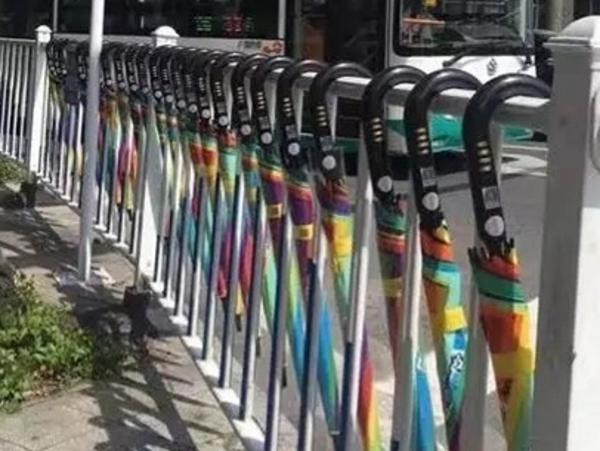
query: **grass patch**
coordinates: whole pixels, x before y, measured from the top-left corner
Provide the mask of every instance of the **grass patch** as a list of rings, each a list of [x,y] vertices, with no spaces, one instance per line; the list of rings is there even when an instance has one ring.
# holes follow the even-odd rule
[[[46,304],[40,298],[31,280],[19,275],[13,283],[3,283],[0,287],[0,410],[15,410],[23,401],[44,396],[81,380],[96,380],[114,377],[120,374],[126,359],[125,347],[107,335],[91,333],[80,328],[66,309]]]
[[[4,156],[0,156],[0,183],[19,183],[24,182],[27,178],[27,172],[22,164],[10,158]]]

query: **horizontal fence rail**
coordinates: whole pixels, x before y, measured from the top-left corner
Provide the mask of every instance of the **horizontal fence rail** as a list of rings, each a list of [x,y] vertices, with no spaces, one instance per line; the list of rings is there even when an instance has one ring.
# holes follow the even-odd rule
[[[61,36],[50,39],[50,29],[40,28],[35,42],[0,39],[0,139],[2,154],[24,162],[52,191],[80,210],[84,189],[94,189],[95,232],[115,244],[136,266],[136,278],[125,299],[133,320],[131,341],[143,346],[144,322],[135,321],[151,296],[158,296],[247,450],[334,450],[470,451],[487,449],[487,384],[492,381],[501,437],[497,445],[509,451],[588,449],[572,431],[571,418],[593,419],[588,410],[576,414],[570,400],[584,406],[583,396],[572,385],[594,354],[578,341],[575,317],[589,325],[594,318],[578,300],[591,298],[583,279],[598,262],[594,234],[588,226],[598,220],[585,208],[597,208],[598,173],[593,168],[596,123],[588,105],[597,84],[596,66],[589,67],[589,29],[600,28],[599,20],[575,24],[555,41],[557,74],[553,97],[543,82],[521,74],[504,75],[483,85],[463,71],[448,69],[427,76],[415,68],[399,67],[374,76],[351,62],[329,68],[317,62],[179,46],[174,31],[162,27],[148,41],[108,40],[102,49],[98,146],[84,147],[88,50],[85,40]],[[503,131],[509,125],[548,133],[550,146],[538,340],[536,347],[534,303],[523,294],[518,253],[505,219],[501,193]],[[471,267],[461,269],[440,198],[430,135],[429,114],[447,114],[462,120],[467,172],[473,202],[474,246],[469,251]],[[347,175],[336,129],[338,98],[359,102],[361,113],[357,176]],[[386,119],[402,119],[410,177],[392,177]],[[377,249],[386,325],[374,323],[367,311],[372,246]],[[89,151],[99,157],[93,186],[82,186]],[[377,383],[383,360],[394,389],[384,394]],[[386,328],[385,357],[372,335]],[[555,243],[561,244],[571,267],[562,267]],[[569,217],[561,216],[560,199],[569,199]],[[569,360],[578,348],[584,352],[581,366]],[[551,400],[555,382],[564,408]],[[556,342],[560,311],[567,318]],[[470,294],[461,293],[461,279],[470,281]],[[580,146],[568,156],[568,137]],[[565,93],[576,86],[573,104]],[[578,424],[577,434],[591,431]],[[562,352],[551,358],[553,346]],[[402,107],[399,114],[385,108]]]

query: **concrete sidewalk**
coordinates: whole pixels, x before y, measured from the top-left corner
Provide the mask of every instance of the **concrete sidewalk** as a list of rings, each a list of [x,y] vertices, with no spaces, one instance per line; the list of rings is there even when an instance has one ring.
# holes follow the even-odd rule
[[[152,322],[159,329],[161,338],[150,343],[149,357],[131,363],[121,379],[109,382],[85,384],[51,398],[27,404],[18,413],[0,415],[0,451],[44,450],[69,451],[104,450],[243,450],[241,445],[187,352],[169,324],[166,312],[156,308],[151,311]],[[60,287],[55,277],[76,264],[79,222],[75,213],[51,196],[41,192],[36,211],[0,211],[0,249],[9,262],[33,278],[44,299],[69,307],[82,324],[106,327],[116,333],[126,334],[129,326],[120,306],[124,289],[133,279],[133,269],[128,261],[105,244],[97,243],[94,250],[94,264],[105,269],[113,284],[92,289]]]

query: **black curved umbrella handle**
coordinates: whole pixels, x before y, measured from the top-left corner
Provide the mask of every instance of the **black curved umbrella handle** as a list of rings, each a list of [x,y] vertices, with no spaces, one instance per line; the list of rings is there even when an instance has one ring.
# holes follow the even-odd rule
[[[309,92],[309,102],[313,131],[315,140],[316,156],[319,169],[322,175],[328,180],[333,181],[340,180],[344,175],[343,159],[342,152],[335,149],[333,137],[331,131],[331,123],[327,103],[327,94],[330,87],[337,79],[344,77],[371,77],[371,72],[359,64],[353,63],[340,63],[318,74],[312,83]]]
[[[137,77],[136,60],[138,52],[142,49],[140,45],[128,45],[123,55],[125,75],[129,91],[131,94],[136,95],[139,93],[139,83]]]
[[[163,99],[168,110],[171,111],[175,108],[175,99],[174,84],[171,76],[173,63],[174,47],[170,46],[163,47],[162,56],[159,61],[159,70],[160,82],[162,90]]]
[[[136,67],[137,71],[137,80],[139,84],[139,88],[141,93],[145,96],[150,96],[152,91],[152,85],[150,81],[149,59],[152,52],[152,47],[148,46],[142,46],[136,55],[135,62]]]
[[[151,89],[154,100],[160,105],[164,104],[164,96],[161,72],[162,60],[165,56],[165,47],[160,47],[152,50],[148,57],[148,66]]]
[[[108,91],[114,91],[115,87],[115,82],[112,59],[112,51],[114,47],[114,43],[109,43],[105,45],[101,54],[100,63],[102,74],[103,84],[104,88]]]
[[[246,55],[236,52],[228,53],[220,57],[213,65],[210,72],[210,80],[213,103],[215,110],[214,122],[221,129],[225,129],[230,125],[224,80],[224,75],[225,69],[232,64],[238,64]]]
[[[117,88],[122,92],[128,93],[128,88],[127,79],[125,71],[124,54],[128,47],[124,44],[120,43],[115,45],[113,53],[112,58],[115,70],[115,77]]]
[[[66,47],[69,45],[70,41],[66,39],[62,39],[57,42],[56,51],[56,59],[58,71],[58,77],[61,82],[64,82],[67,73],[66,60]]]
[[[184,68],[186,63],[185,56],[187,53],[187,49],[183,47],[177,47],[173,49],[171,68],[171,77],[173,82],[175,99],[176,106],[180,114],[185,114],[187,110],[187,106],[184,82]]]
[[[194,75],[196,86],[201,120],[207,122],[211,119],[211,101],[208,86],[208,74],[211,68],[223,54],[224,52],[217,50],[206,53],[202,53],[195,56],[192,68],[192,72]]]
[[[249,72],[255,69],[261,64],[267,60],[267,56],[263,54],[256,54],[247,58],[236,67],[232,73],[231,84],[233,96],[233,124],[239,131],[243,138],[248,138],[253,135],[253,130],[250,112],[247,97],[245,82],[246,77]]]
[[[468,103],[464,116],[463,133],[470,183],[478,234],[490,254],[501,255],[507,243],[506,224],[502,207],[493,149],[492,149],[489,129],[493,114],[498,106],[512,97],[521,96],[544,98],[550,98],[551,91],[547,84],[536,78],[523,74],[507,74],[491,80],[478,90]]]
[[[80,83],[80,90],[84,93],[86,89],[87,84],[88,72],[88,42],[82,42],[78,44],[77,51],[78,76]]]
[[[278,123],[282,138],[281,155],[284,165],[289,168],[299,168],[308,165],[308,157],[307,153],[302,151],[301,142],[301,130],[298,130],[297,121],[293,96],[293,87],[297,80],[305,74],[313,72],[318,74],[329,66],[321,62],[313,60],[305,60],[294,64],[286,69],[280,76],[278,80],[277,91],[277,101]]]
[[[264,149],[269,148],[274,144],[274,136],[265,89],[265,83],[267,78],[273,71],[286,68],[293,64],[293,60],[287,57],[277,56],[269,59],[257,67],[251,78],[251,93],[253,108],[253,121],[255,125],[257,134],[259,138],[259,142]]]
[[[407,98],[404,111],[404,121],[405,125],[407,149],[410,160],[411,175],[415,194],[415,201],[421,220],[422,225],[428,228],[437,228],[442,222],[444,218],[441,206],[432,146],[429,131],[428,113],[432,102],[441,92],[451,89],[467,89],[474,90],[481,86],[480,82],[475,77],[468,73],[457,69],[447,68],[432,73],[423,78],[413,89]]]
[[[182,52],[183,89],[184,91],[188,114],[197,119],[199,111],[197,89],[196,91],[195,74],[193,68],[196,57],[204,55],[209,52],[204,49],[192,49],[188,48],[185,52]]]
[[[389,165],[386,146],[385,115],[384,101],[385,97],[396,85],[404,83],[417,84],[426,74],[417,68],[406,66],[390,67],[375,77],[366,88],[363,96],[362,115],[363,130],[374,193],[381,202],[390,203],[394,202],[395,196],[393,184],[393,179]]]

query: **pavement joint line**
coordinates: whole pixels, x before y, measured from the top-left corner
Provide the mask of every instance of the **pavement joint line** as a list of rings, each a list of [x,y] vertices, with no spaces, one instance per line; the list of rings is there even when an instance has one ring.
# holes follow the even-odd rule
[[[32,449],[20,444],[14,442],[5,438],[1,437],[0,438],[0,444],[4,443],[13,446],[17,447],[23,450],[24,451],[36,451]]]

